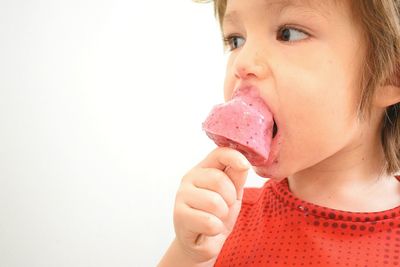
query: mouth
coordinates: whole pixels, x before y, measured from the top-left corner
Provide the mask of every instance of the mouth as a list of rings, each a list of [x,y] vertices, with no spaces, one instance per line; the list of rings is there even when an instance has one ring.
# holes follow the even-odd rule
[[[275,137],[278,131],[278,128],[276,123],[274,119],[273,121],[274,123],[273,127],[273,131],[272,138],[276,138]]]
[[[268,161],[264,167],[268,166],[268,168],[271,168],[273,165],[278,163],[278,159],[277,159],[280,149],[282,142],[282,134],[279,130],[279,128],[275,118],[273,118],[273,122],[272,137]]]

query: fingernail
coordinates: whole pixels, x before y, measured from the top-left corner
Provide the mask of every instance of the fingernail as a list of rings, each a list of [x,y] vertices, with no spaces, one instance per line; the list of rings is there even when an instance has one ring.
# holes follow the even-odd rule
[[[247,169],[250,168],[250,165],[248,161],[246,160],[248,159],[241,159],[240,162],[240,164],[242,167]]]

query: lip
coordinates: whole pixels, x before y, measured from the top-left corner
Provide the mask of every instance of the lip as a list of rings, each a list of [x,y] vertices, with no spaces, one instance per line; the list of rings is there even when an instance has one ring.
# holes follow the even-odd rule
[[[268,167],[274,164],[277,164],[278,162],[277,158],[278,156],[280,145],[282,144],[281,139],[282,141],[282,136],[278,126],[278,130],[275,137],[272,140],[271,146],[270,148],[270,152],[266,166],[267,167]]]
[[[261,93],[263,91],[259,88],[263,88],[260,86],[258,86],[254,84],[248,83],[241,83],[237,86],[236,86],[232,93],[231,97],[228,99],[230,100],[239,94],[244,91],[249,90],[250,94],[249,96],[253,98],[260,98],[268,108],[273,116],[274,119],[277,124],[278,127],[278,122],[275,117],[275,113],[272,104],[271,106],[269,100],[264,98]]]
[[[278,130],[277,124],[276,123],[274,119],[273,122],[274,120],[273,131],[272,137],[275,138],[277,134]]]
[[[244,83],[246,82],[238,84],[235,88],[231,97],[232,98],[236,96],[242,92],[246,90],[250,90],[251,97],[259,97],[264,103],[267,107],[271,113],[272,117],[273,117],[274,125],[276,125],[277,130],[276,134],[272,139],[269,156],[267,161],[264,166],[257,166],[263,168],[268,168],[273,165],[278,163],[277,159],[282,141],[281,129],[279,120],[275,113],[272,105],[270,105],[269,101],[262,96],[260,88],[261,87],[251,83]]]

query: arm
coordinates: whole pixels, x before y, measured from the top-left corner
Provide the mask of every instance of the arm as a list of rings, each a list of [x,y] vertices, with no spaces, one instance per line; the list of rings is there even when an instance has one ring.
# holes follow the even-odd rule
[[[201,263],[197,263],[193,261],[190,257],[188,257],[180,247],[179,244],[175,238],[164,255],[157,267],[213,267],[216,260],[214,259],[211,260],[207,262]]]

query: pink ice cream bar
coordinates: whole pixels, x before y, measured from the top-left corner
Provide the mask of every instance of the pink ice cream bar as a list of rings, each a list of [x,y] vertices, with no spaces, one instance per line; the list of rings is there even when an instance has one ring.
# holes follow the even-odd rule
[[[258,93],[257,89],[253,87],[246,87],[237,90],[231,100],[227,102],[214,107],[203,124],[203,129],[206,133],[218,146],[234,148],[242,153],[249,161],[254,166],[262,166],[266,164],[269,156],[273,133],[274,123],[273,117],[269,109]]]

